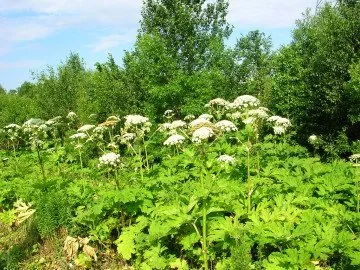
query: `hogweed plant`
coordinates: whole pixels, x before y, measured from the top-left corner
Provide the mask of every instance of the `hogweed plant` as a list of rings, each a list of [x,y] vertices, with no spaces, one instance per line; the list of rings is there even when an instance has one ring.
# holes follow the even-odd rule
[[[349,157],[349,159],[352,163],[353,161],[353,166],[354,166],[356,170],[356,175],[355,173],[356,181],[355,179],[356,185],[357,200],[357,204],[356,208],[358,214],[359,213],[360,207],[360,193],[359,176],[360,178],[359,174],[360,162],[359,164],[360,158],[360,154],[354,154]]]
[[[32,149],[36,151],[38,160],[39,166],[41,170],[43,180],[45,181],[46,179],[44,164],[44,163],[41,151],[43,148],[46,142],[46,140],[48,136],[47,132],[51,129],[46,125],[44,120],[32,118],[27,121],[23,124],[23,130],[25,135],[27,135],[28,139],[28,143],[30,144],[31,148]]]

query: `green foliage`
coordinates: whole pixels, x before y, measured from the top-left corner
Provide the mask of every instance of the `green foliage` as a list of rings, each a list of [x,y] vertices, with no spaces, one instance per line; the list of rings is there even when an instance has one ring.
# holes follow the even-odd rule
[[[280,49],[274,60],[274,85],[270,96],[272,109],[276,107],[276,111],[293,119],[297,126],[298,136],[303,143],[311,134],[322,135],[324,142],[328,143],[337,139],[343,131],[354,134],[358,132],[358,112],[359,95],[354,84],[350,82],[354,76],[355,63],[359,61],[360,54],[359,45],[359,17],[360,3],[351,5],[326,5],[314,16],[306,14],[304,19],[299,21],[293,35],[293,40],[291,44]],[[341,150],[340,145],[336,148]]]

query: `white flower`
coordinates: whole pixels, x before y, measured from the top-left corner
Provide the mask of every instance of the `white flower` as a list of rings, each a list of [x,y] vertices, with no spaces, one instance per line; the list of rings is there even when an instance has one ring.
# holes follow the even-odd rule
[[[142,124],[148,123],[149,119],[140,115],[128,115],[124,117],[126,119],[125,124],[125,126],[134,126]]]
[[[251,124],[255,122],[256,120],[256,118],[254,117],[249,117],[245,119],[244,118],[243,123],[247,124]]]
[[[264,119],[268,118],[268,114],[266,110],[267,110],[266,108],[262,107],[261,108],[249,110],[248,113],[249,116],[251,116],[255,117],[259,119]]]
[[[100,165],[105,165],[115,167],[119,165],[120,161],[120,155],[112,152],[110,152],[103,155],[99,158]]]
[[[314,144],[317,139],[317,136],[313,134],[314,135],[309,136],[308,140],[310,144]]]
[[[66,117],[67,118],[71,120],[76,118],[77,117],[76,113],[75,113],[71,111],[71,113],[70,111]]]
[[[136,134],[134,133],[126,133],[122,135],[121,138],[121,142],[123,143],[127,143],[132,141],[136,138]]]
[[[355,162],[359,159],[360,159],[360,154],[353,154],[348,158],[352,161],[356,161]]]
[[[113,121],[116,122],[114,121],[119,122],[120,120],[121,119],[117,116],[113,115],[114,116],[110,116],[105,120],[107,121],[111,121],[109,122]]]
[[[200,143],[201,141],[206,140],[214,136],[214,132],[211,128],[207,127],[200,127],[199,129],[195,130],[192,136],[192,141],[196,143]]]
[[[229,104],[229,102],[221,98],[216,98],[214,99],[209,101],[209,103],[205,105],[205,107],[218,106],[225,106]]]
[[[71,139],[86,139],[88,137],[87,134],[83,133],[79,132],[81,133],[77,133],[69,137]]]
[[[186,116],[185,116],[184,120],[187,121],[191,121],[196,118],[195,117],[195,116],[191,114]]]
[[[289,119],[281,117],[281,118],[278,119],[275,123],[275,124],[279,126],[284,126],[282,127],[287,128],[291,126],[291,123]]]
[[[232,131],[236,131],[238,130],[234,123],[228,120],[222,120],[218,122],[215,125],[216,127],[221,129],[223,131],[228,132]]]
[[[275,134],[278,135],[284,134],[286,130],[284,127],[280,126],[274,126],[273,129]]]
[[[212,123],[208,120],[204,119],[197,118],[199,119],[196,119],[189,123],[189,126],[192,127],[199,125],[210,124]]]
[[[282,118],[282,117],[275,115],[276,116],[272,116],[267,119],[268,122],[276,122],[277,120]]]
[[[209,121],[210,120],[214,117],[213,116],[209,114],[203,114],[199,116],[198,119],[204,119]]]
[[[95,133],[102,133],[106,131],[107,129],[107,127],[105,126],[98,126],[94,128],[93,131]]]
[[[167,145],[176,145],[181,144],[185,141],[185,137],[184,137],[181,135],[175,134],[171,136],[162,144]]]
[[[237,161],[236,160],[234,157],[227,155],[222,155],[218,157],[217,160],[222,163],[229,164],[233,164]]]
[[[243,107],[255,107],[260,105],[260,101],[255,97],[250,95],[243,95],[236,98],[233,103],[233,106],[236,106],[236,108]]]
[[[167,110],[164,112],[164,116],[167,117],[172,117],[174,115],[173,110]]]
[[[96,125],[93,125],[87,124],[82,126],[76,131],[81,132],[87,132],[96,127],[94,126]]]
[[[163,131],[167,131],[172,129],[172,124],[170,123],[162,123],[164,124],[160,124],[160,129],[158,130]]]
[[[5,125],[4,129],[12,129],[16,130],[17,129],[21,129],[21,126],[20,126],[16,124],[10,124],[6,126]]]
[[[186,127],[187,123],[184,121],[180,120],[176,120],[172,122],[171,125],[171,129],[182,128]]]
[[[241,119],[242,117],[242,113],[238,111],[230,114],[228,114],[228,116],[229,118],[234,120]]]
[[[278,116],[272,116],[266,121],[270,122],[274,122],[274,128],[273,126],[274,132],[275,134],[279,135],[285,133],[287,129],[291,126],[291,123],[289,119]]]
[[[239,106],[233,102],[229,103],[225,106],[226,109],[231,110],[238,108]]]

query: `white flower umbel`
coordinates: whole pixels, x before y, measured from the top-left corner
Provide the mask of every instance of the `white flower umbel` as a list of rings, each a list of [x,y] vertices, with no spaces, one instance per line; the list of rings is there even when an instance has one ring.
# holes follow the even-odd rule
[[[227,115],[229,118],[233,120],[237,120],[242,118],[242,113],[238,111],[236,111],[236,112],[228,114]]]
[[[100,166],[106,166],[115,167],[119,166],[120,162],[120,155],[112,152],[110,152],[103,155],[99,158]]]
[[[77,117],[76,113],[71,111],[71,113],[70,111],[66,117],[67,118],[70,120],[72,120],[76,118],[77,118]]]
[[[185,122],[186,121],[191,121],[195,119],[195,116],[191,114],[184,117]]]
[[[183,143],[185,141],[185,137],[184,137],[181,135],[175,134],[171,136],[162,144],[169,146],[175,145],[179,145]]]
[[[208,114],[203,114],[199,116],[198,119],[204,119],[209,121],[214,117],[212,115]]]
[[[22,129],[20,128],[22,127],[16,124],[10,124],[4,127],[4,129],[9,130],[7,129],[16,130]]]
[[[314,144],[317,140],[318,139],[316,135],[312,134],[314,135],[309,136],[308,140],[310,144]]]
[[[211,123],[209,120],[203,119],[197,118],[199,119],[196,119],[189,123],[189,126],[192,127],[200,125],[212,124]]]
[[[215,99],[208,101],[210,102],[206,104],[205,107],[211,107],[215,106],[224,107],[229,104],[229,102],[221,98],[215,98]]]
[[[214,125],[218,128],[225,132],[237,131],[238,130],[234,123],[228,120],[222,120],[218,122]]]
[[[172,122],[171,125],[171,129],[184,128],[186,127],[187,123],[184,121],[180,120],[176,120]]]
[[[249,95],[243,95],[238,97],[234,100],[233,105],[234,106],[237,108],[241,108],[256,107],[260,105],[260,101],[256,97]]]
[[[74,134],[68,138],[72,139],[86,139],[88,137],[87,134],[80,132],[78,133]]]
[[[159,130],[162,132],[171,130],[172,128],[172,124],[170,123],[162,123],[164,124],[160,124]]]
[[[261,108],[249,110],[248,113],[249,116],[252,116],[258,119],[267,119],[269,116],[266,110],[265,109],[267,108],[262,107]]]
[[[125,122],[125,126],[134,126],[144,124],[148,122],[149,120],[149,118],[139,115],[128,115],[126,116],[125,117],[126,121]]]
[[[227,155],[222,155],[217,158],[218,162],[228,164],[233,164],[237,161],[236,160],[234,157]]]
[[[95,128],[95,125],[87,124],[82,126],[76,131],[81,132],[87,132]]]
[[[276,116],[272,116],[267,119],[268,122],[276,122],[277,120],[282,118],[282,117],[275,115]]]
[[[122,135],[120,139],[121,143],[125,143],[126,144],[131,142],[135,140],[136,136],[136,134],[134,133],[126,133]]]
[[[164,112],[164,117],[169,118],[170,118],[175,115],[174,114],[173,110],[169,110],[171,109],[167,110]]]
[[[284,127],[280,126],[274,126],[274,128],[273,126],[274,134],[279,135],[284,134],[286,130]]]
[[[194,131],[192,135],[192,142],[199,143],[200,143],[203,141],[207,140],[215,135],[213,130],[211,128],[207,127],[200,127],[200,128]]]
[[[353,155],[349,156],[349,159],[353,162],[357,162],[360,158],[360,154],[351,154]]]

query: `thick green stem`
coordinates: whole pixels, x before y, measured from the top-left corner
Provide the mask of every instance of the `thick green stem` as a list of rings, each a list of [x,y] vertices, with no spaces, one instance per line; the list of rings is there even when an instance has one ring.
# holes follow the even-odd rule
[[[38,144],[36,147],[37,155],[39,163],[43,178],[43,181],[47,180],[46,179],[44,167],[43,161],[40,154],[40,150],[38,146]]]
[[[207,206],[205,200],[204,202],[202,212],[202,219],[203,217],[202,224],[202,242],[203,262],[203,266],[205,270],[208,270],[208,266],[207,245]],[[204,180],[202,168],[200,171],[200,180],[203,191],[205,190]]]
[[[147,170],[149,170],[149,165],[148,156],[147,149],[144,137],[142,137],[144,147],[145,157]]]

